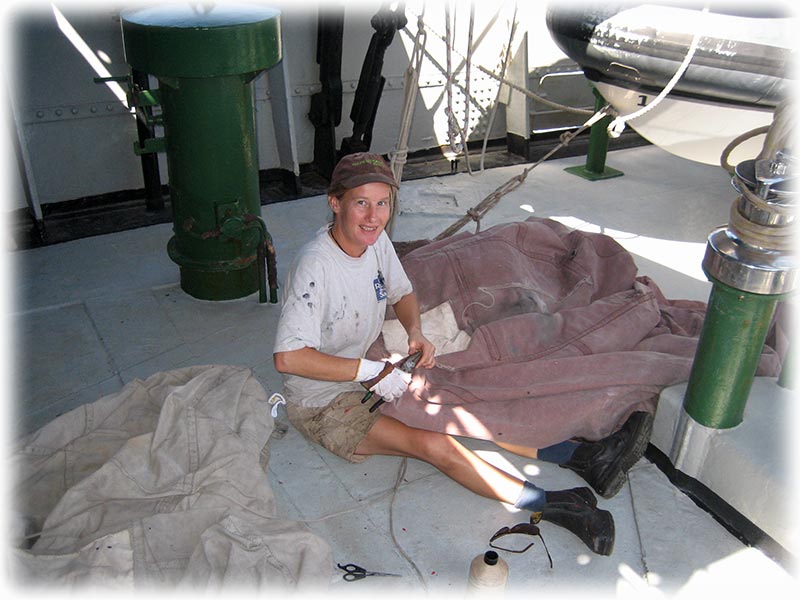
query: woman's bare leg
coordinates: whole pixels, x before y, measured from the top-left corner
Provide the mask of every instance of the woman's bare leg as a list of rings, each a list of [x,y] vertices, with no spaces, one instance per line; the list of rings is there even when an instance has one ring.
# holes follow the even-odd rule
[[[538,449],[524,446],[494,441],[495,444],[501,448],[523,457],[534,459],[538,458]]]
[[[501,470],[487,462],[465,447],[450,435],[410,427],[390,417],[382,416],[356,450],[356,454],[365,455],[381,454],[415,458],[431,464],[453,480],[475,493],[487,498],[499,500],[513,505],[519,497],[523,487],[523,481]]]

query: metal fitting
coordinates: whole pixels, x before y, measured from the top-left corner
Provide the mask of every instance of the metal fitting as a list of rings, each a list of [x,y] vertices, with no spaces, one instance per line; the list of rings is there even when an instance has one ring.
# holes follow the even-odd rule
[[[793,242],[797,233],[795,178],[795,159],[785,145],[792,128],[781,116],[787,113],[778,109],[759,158],[742,162],[736,168],[732,183],[740,195],[731,207],[729,224],[710,233],[702,267],[708,276],[735,289],[756,294],[781,295],[792,291],[797,285],[798,264]]]

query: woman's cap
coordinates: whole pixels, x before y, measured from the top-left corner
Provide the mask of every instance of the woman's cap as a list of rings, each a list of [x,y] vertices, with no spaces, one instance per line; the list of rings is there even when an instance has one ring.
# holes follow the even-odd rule
[[[331,177],[328,193],[335,196],[364,184],[376,182],[385,183],[395,188],[399,188],[392,171],[381,156],[373,153],[360,152],[344,156],[335,167]]]

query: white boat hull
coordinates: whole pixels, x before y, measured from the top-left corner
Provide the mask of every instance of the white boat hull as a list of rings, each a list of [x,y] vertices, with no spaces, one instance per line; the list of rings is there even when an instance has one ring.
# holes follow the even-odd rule
[[[719,166],[722,153],[735,138],[756,128],[771,125],[773,110],[766,108],[743,107],[720,103],[702,102],[686,98],[667,96],[654,109],[626,123],[645,139],[674,155],[697,162]],[[636,112],[655,99],[656,94],[648,94],[601,82],[595,82],[597,89],[618,113],[623,116]],[[728,163],[734,165],[743,160],[751,159],[758,155],[763,144],[764,136],[760,135],[746,141],[735,148],[728,158]]]

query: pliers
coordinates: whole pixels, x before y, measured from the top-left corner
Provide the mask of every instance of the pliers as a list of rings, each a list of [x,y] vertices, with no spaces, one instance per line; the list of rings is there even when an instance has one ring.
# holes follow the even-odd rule
[[[420,350],[399,360],[392,364],[392,369],[385,369],[380,375],[361,384],[368,390],[361,402],[362,404],[368,401],[372,396],[374,392],[370,388],[374,387],[378,382],[395,368],[399,369],[407,373],[412,373],[422,356],[422,351]],[[369,408],[369,412],[374,412],[379,406],[385,402],[381,397]]]

